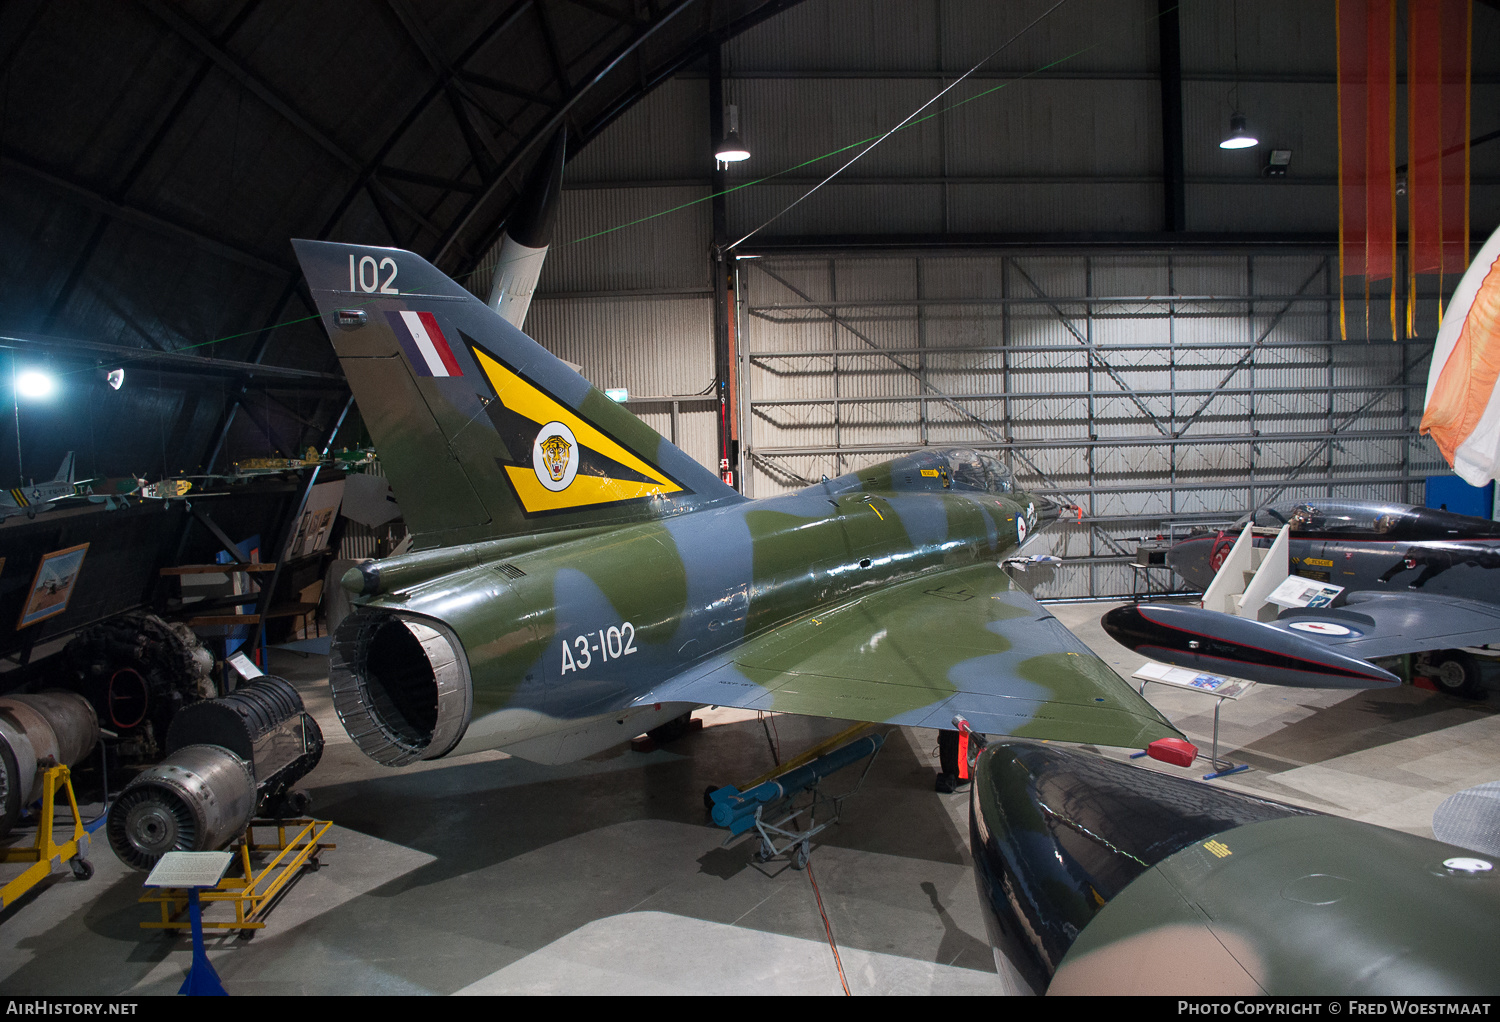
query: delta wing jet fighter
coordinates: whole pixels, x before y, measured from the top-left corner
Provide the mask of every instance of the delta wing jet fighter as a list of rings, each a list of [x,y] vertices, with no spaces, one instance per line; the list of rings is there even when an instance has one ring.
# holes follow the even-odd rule
[[[4,491],[0,491],[0,522],[11,516],[23,513],[33,518],[40,511],[50,510],[58,500],[79,495],[77,487],[90,481],[74,482],[74,452],[68,452],[53,480],[40,483],[33,482]]]
[[[1004,573],[997,562],[1057,511],[1017,488],[998,460],[969,450],[925,450],[776,497],[748,501],[420,257],[406,251],[297,240],[296,253],[415,541],[411,552],[358,566],[342,579],[357,605],[333,635],[331,683],[339,717],[363,752],[390,766],[495,747],[540,762],[564,762],[610,747],[708,704],[939,728],[960,713],[984,732],[1139,748],[1179,732]]]
[[[1104,616],[1103,627],[1120,643],[1158,660],[1265,681],[1335,686],[1365,686],[1396,682],[1396,677],[1367,663],[1368,659],[1411,653],[1421,654],[1416,667],[1449,694],[1476,695],[1480,690],[1478,662],[1464,649],[1500,641],[1500,523],[1404,504],[1337,499],[1287,503],[1258,510],[1231,529],[1188,537],[1169,551],[1169,564],[1190,583],[1207,589],[1245,526],[1264,527],[1268,534],[1253,537],[1258,546],[1271,546],[1270,530],[1288,526],[1288,557],[1291,574],[1341,590],[1327,606],[1287,609],[1269,623],[1194,607],[1150,603],[1119,608]]]

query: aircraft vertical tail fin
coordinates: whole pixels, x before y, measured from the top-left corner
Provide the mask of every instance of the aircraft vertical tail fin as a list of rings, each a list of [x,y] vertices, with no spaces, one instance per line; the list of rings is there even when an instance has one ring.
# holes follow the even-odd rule
[[[696,462],[421,257],[402,250],[296,240],[296,252],[372,439],[419,549],[580,526],[654,519],[744,498]]]
[[[63,460],[53,481],[73,483],[75,472],[75,452],[70,451]]]

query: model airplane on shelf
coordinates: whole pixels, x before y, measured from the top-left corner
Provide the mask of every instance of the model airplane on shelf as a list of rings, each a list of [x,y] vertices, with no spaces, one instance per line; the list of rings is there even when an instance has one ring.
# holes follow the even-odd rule
[[[998,563],[1057,511],[1015,487],[1009,470],[993,457],[967,450],[924,450],[769,499],[744,498],[422,258],[406,251],[296,240],[296,254],[415,541],[412,552],[360,565],[343,578],[356,606],[332,638],[331,682],[336,708],[357,745],[390,766],[494,747],[542,762],[564,762],[615,745],[707,704],[939,728],[960,712],[984,732],[1139,748],[1179,732],[1006,574]]]
[[[56,475],[52,480],[39,483],[33,481],[24,486],[19,486],[0,492],[0,521],[15,515],[24,514],[34,518],[37,513],[53,509],[59,500],[88,495],[79,489],[93,480],[74,480],[75,464],[74,452],[69,452],[63,460]]]
[[[1080,750],[1027,742],[992,743],[976,760],[971,798],[971,843],[978,892],[999,974],[1014,993],[1218,995],[1494,995],[1500,988],[1493,952],[1500,910],[1500,878],[1493,862],[1461,847],[1148,770]]]
[[[1397,683],[1399,679],[1367,661],[1402,654],[1419,654],[1415,668],[1450,694],[1474,695],[1480,691],[1478,662],[1466,649],[1500,641],[1500,523],[1437,510],[1384,502],[1332,499],[1288,503],[1258,510],[1229,530],[1204,532],[1176,544],[1167,555],[1170,566],[1190,583],[1208,590],[1222,574],[1239,569],[1226,561],[1247,527],[1253,530],[1247,542],[1273,551],[1276,531],[1286,531],[1287,571],[1317,593],[1309,606],[1289,605],[1269,621],[1220,612],[1219,608],[1150,603],[1117,608],[1102,619],[1106,631],[1125,646],[1165,662],[1276,683],[1354,687]]]

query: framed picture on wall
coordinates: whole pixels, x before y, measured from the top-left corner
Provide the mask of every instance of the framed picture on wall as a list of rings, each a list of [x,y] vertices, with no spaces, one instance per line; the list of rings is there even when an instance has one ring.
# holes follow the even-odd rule
[[[18,630],[62,613],[66,610],[76,583],[83,560],[89,545],[86,543],[45,554],[39,564],[24,608],[17,625]]]

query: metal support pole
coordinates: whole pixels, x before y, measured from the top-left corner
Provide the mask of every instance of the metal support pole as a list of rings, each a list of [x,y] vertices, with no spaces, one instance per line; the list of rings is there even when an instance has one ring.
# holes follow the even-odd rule
[[[719,398],[718,444],[720,473],[732,472],[738,458],[731,425],[733,399],[731,393],[729,279],[727,208],[724,194],[727,187],[727,175],[723,165],[716,158],[712,178],[712,215],[713,237],[710,266],[713,284],[713,342],[716,392]],[[710,146],[716,147],[725,136],[722,47],[715,45],[709,51],[709,104]]]

